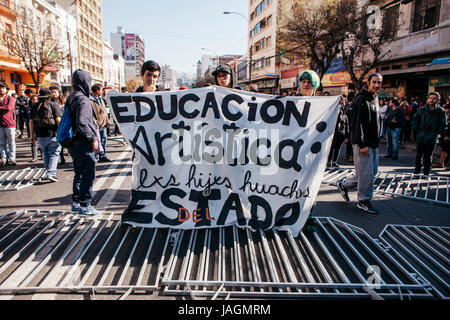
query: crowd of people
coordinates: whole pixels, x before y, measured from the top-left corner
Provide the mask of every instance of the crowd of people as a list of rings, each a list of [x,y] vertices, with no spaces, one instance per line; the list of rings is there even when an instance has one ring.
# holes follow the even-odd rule
[[[72,197],[72,211],[94,216],[100,212],[91,206],[92,189],[95,178],[95,162],[110,162],[107,153],[107,139],[111,125],[111,117],[105,97],[106,92],[101,84],[92,84],[92,79],[88,71],[76,70],[72,78],[72,91],[66,99],[58,87],[40,88],[38,96],[30,89],[22,90],[16,98],[14,94],[9,94],[9,87],[4,83],[0,83],[0,166],[17,166],[15,138],[24,138],[25,133],[30,140],[31,162],[37,161],[40,149],[46,171],[41,179],[56,183],[58,162],[65,164],[65,153],[57,138],[57,130],[63,114],[67,108],[73,123],[73,139],[68,151],[73,160],[74,174]],[[384,158],[399,159],[399,145],[404,145],[414,140],[417,145],[417,154],[414,174],[420,174],[423,163],[423,174],[430,174],[432,154],[437,142],[441,144],[442,152],[438,161],[432,167],[443,168],[448,160],[450,141],[450,98],[441,97],[438,92],[431,92],[425,99],[413,98],[377,98],[383,81],[381,74],[375,73],[368,76],[368,88],[341,97],[337,122],[328,159],[327,167],[337,167],[341,148],[345,144],[346,160],[355,166],[355,175],[339,182],[338,187],[345,200],[349,201],[348,191],[358,186],[358,207],[367,212],[374,213],[380,212],[370,202],[373,195],[374,176],[378,171],[378,146],[381,140],[387,140],[387,153]],[[331,95],[329,92],[322,92],[321,81],[315,71],[307,70],[298,75],[298,90],[290,95],[303,96]],[[143,64],[141,71],[142,85],[135,92],[153,92],[158,90],[157,84],[161,71],[159,64],[150,60]],[[233,89],[233,69],[228,65],[220,65],[212,72],[216,85]],[[258,92],[255,84],[248,84],[244,90]],[[281,96],[289,95],[288,91],[282,91]],[[122,87],[121,92],[128,92],[128,88]],[[117,124],[113,133],[119,133]]]

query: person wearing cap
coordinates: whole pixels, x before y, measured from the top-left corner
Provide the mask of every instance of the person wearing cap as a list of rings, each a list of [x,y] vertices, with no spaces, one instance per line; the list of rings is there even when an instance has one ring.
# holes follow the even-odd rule
[[[215,79],[216,83],[216,85],[223,87],[229,88],[233,88],[233,74],[232,67],[227,64],[223,64],[225,65],[219,65],[212,73]]]
[[[5,166],[8,160],[10,165],[15,166],[16,164],[16,145],[15,140],[16,132],[15,99],[7,94],[9,90],[8,84],[4,83],[0,83],[0,154],[1,152],[0,167]]]
[[[44,166],[46,171],[40,180],[49,180],[52,182],[58,182],[56,175],[59,156],[61,151],[61,147],[56,138],[56,134],[59,123],[61,119],[61,109],[58,103],[51,101],[52,95],[51,90],[47,88],[43,88],[39,90],[38,102],[32,105],[30,113],[30,139],[32,143],[37,142],[43,153]]]
[[[316,72],[315,72],[311,70],[304,70],[300,75],[298,80],[300,91],[300,95],[303,96],[314,96],[315,92],[320,86],[320,79]]]

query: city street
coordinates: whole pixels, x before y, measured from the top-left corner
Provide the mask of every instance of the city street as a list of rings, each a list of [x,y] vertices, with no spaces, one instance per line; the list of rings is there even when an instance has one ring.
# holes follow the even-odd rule
[[[374,203],[381,211],[381,215],[367,215],[357,208],[355,202],[345,203],[336,187],[322,184],[313,213],[313,217],[332,217],[346,223],[364,229],[372,238],[377,238],[386,225],[391,224],[450,227],[448,216],[449,208],[442,205],[434,205],[423,202],[397,198],[381,195],[375,195]],[[128,202],[130,195],[131,169],[131,152],[129,148],[119,141],[109,141],[108,146],[108,153],[113,162],[109,164],[97,164],[97,179],[94,185],[95,194],[93,203],[96,207],[105,211],[105,216],[113,212],[113,220],[119,220],[121,214]],[[5,214],[23,209],[57,210],[66,211],[70,209],[71,200],[70,196],[73,174],[70,156],[66,156],[67,164],[58,166],[58,183],[46,183],[32,186],[16,191],[6,191],[0,193],[1,204],[0,214]],[[380,153],[380,171],[402,170],[411,171],[414,157],[414,146],[410,145],[400,150],[400,159],[396,161],[383,159],[385,146],[381,144]],[[32,295],[1,295],[0,299],[118,299],[120,294],[89,295],[75,294],[36,294]],[[32,165],[38,167],[42,167],[42,161],[31,164],[29,154],[29,142],[24,139],[18,139],[18,165],[15,169],[25,168]],[[156,291],[149,295],[141,295],[133,296],[134,299],[174,299]],[[448,176],[449,172],[441,169],[434,172]],[[350,193],[351,201],[355,200],[356,193]],[[347,164],[342,167],[352,167]],[[128,246],[125,240],[124,247]],[[342,165],[346,162],[341,160]]]

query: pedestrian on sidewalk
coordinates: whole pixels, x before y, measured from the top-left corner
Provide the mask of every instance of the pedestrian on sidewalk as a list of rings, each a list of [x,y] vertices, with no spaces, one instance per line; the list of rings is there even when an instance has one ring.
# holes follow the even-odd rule
[[[440,99],[440,94],[436,92],[432,92],[428,94],[426,105],[418,110],[414,118],[413,118],[411,126],[416,135],[417,151],[414,174],[420,174],[422,166],[422,159],[424,169],[423,171],[424,175],[429,175],[431,166],[432,156],[435,147],[441,134],[443,134],[447,124],[447,122],[444,109],[437,103]]]
[[[107,140],[107,126],[109,125],[107,113],[106,106],[105,102],[101,96],[104,87],[100,84],[94,84],[91,89],[91,93],[90,100],[94,113],[94,120],[97,124],[99,128],[101,143],[103,151],[100,153],[98,161],[101,162],[112,162],[107,156],[106,146]]]
[[[88,72],[79,69],[74,72],[72,79],[72,86],[74,91],[70,94],[66,101],[65,108],[69,108],[72,121],[74,135],[72,139],[72,144],[68,149],[73,160],[74,172],[72,200],[72,211],[87,215],[97,215],[102,213],[90,205],[93,197],[92,190],[95,179],[95,166],[96,162],[95,153],[99,148],[99,142],[97,138],[92,106],[89,100],[92,77]]]
[[[405,115],[403,109],[401,109],[399,101],[395,99],[391,99],[390,104],[390,108],[386,116],[386,121],[387,129],[386,133],[387,137],[387,155],[384,156],[384,158],[391,158],[394,160],[398,160],[399,148],[399,136],[405,121]]]
[[[358,200],[357,207],[368,213],[374,214],[378,214],[379,210],[372,205],[371,201],[373,196],[374,182],[374,178],[378,171],[378,149],[380,133],[380,127],[381,119],[379,113],[379,108],[377,95],[381,88],[382,80],[382,75],[377,73],[371,73],[368,78],[368,89],[362,89],[355,98],[351,118],[351,139],[353,147],[355,170],[355,174],[338,182],[337,186],[343,197],[346,201],[350,201],[348,191],[356,187],[358,188]]]
[[[8,95],[9,88],[6,83],[0,83],[0,152],[1,156],[0,161],[0,167],[4,166],[8,163],[13,166],[17,165],[16,164],[16,123],[15,104],[15,100],[12,96]]]
[[[49,180],[52,182],[57,182],[57,168],[61,147],[56,138],[56,134],[59,123],[61,119],[61,111],[59,105],[51,101],[51,91],[47,88],[43,88],[39,90],[38,102],[32,105],[30,113],[30,126],[31,142],[38,143],[43,153],[44,165],[46,171],[40,180]]]

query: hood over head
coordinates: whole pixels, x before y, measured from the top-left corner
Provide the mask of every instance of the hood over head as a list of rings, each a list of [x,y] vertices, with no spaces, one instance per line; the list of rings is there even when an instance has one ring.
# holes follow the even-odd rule
[[[86,97],[90,97],[90,90],[92,79],[92,78],[89,72],[79,69],[73,73],[72,80],[72,84],[74,91],[79,91],[83,93]]]

